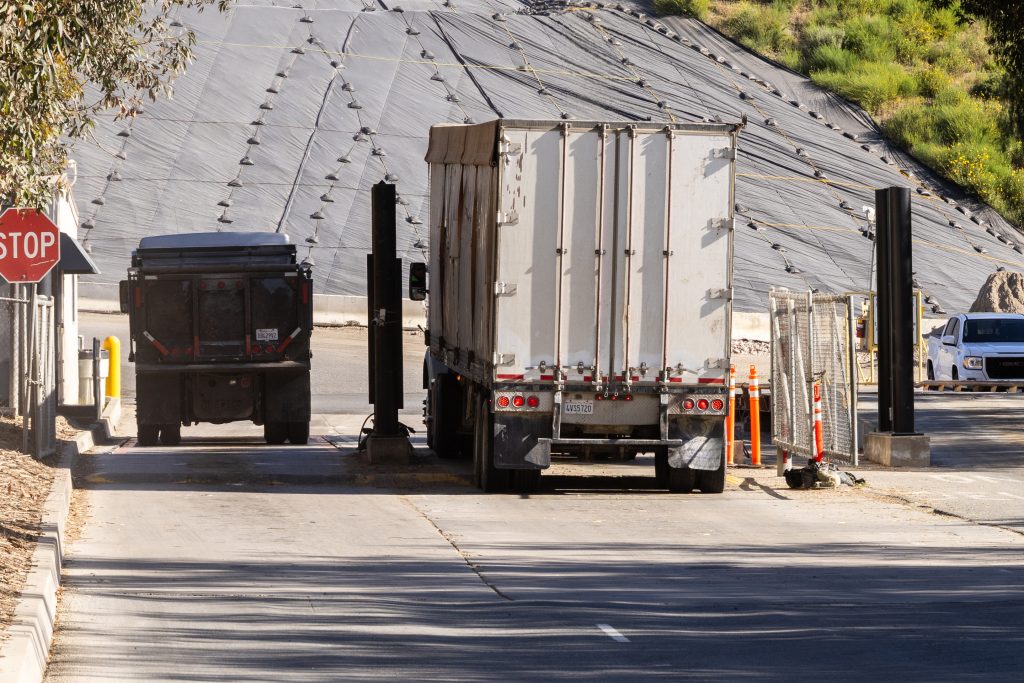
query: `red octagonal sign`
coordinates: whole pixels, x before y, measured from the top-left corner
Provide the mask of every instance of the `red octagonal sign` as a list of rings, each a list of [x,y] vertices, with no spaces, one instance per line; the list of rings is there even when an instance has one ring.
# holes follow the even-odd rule
[[[58,227],[44,214],[34,209],[18,208],[9,208],[0,215],[0,274],[10,283],[37,283],[58,263],[60,256],[60,236]]]

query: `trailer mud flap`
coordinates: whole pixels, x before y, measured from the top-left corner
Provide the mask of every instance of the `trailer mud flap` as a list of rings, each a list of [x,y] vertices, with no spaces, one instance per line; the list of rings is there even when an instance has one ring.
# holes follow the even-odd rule
[[[551,421],[549,416],[528,417],[497,413],[494,416],[494,450],[495,462],[499,468],[512,469],[527,469],[546,468],[550,466],[550,451]]]
[[[724,424],[720,421],[709,423],[701,421],[695,424],[703,429],[706,433],[694,435],[694,428],[687,429],[686,421],[672,420],[669,424],[669,438],[674,439],[683,439],[683,445],[668,449],[668,463],[671,468],[689,468],[695,470],[712,471],[720,468],[724,454]]]
[[[298,372],[272,371],[266,373],[264,383],[264,420],[269,422],[292,421],[304,422],[310,419],[311,411],[309,371],[303,370]]]
[[[138,424],[180,424],[183,418],[181,395],[182,380],[179,374],[137,374],[136,400],[137,420]]]

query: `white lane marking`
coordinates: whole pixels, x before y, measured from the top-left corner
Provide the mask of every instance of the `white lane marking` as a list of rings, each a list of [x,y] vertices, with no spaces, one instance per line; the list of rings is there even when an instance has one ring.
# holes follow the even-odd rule
[[[628,638],[624,636],[609,624],[597,624],[598,628],[611,638],[617,642],[621,642],[623,643],[630,642]]]

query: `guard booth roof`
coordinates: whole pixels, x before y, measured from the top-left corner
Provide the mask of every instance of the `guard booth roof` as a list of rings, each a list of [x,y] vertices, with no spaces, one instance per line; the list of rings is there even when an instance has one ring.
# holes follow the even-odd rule
[[[76,145],[83,240],[105,273],[121,272],[139,239],[150,234],[226,230],[290,235],[308,262],[317,263],[317,290],[333,294],[362,295],[365,287],[365,254],[370,248],[370,187],[383,179],[398,186],[399,255],[407,261],[427,259],[427,133],[438,123],[480,123],[500,118],[582,121],[737,122],[746,115],[738,159],[734,304],[737,311],[764,311],[770,286],[835,292],[865,290],[870,286],[874,228],[866,211],[876,188],[896,185],[913,188],[915,278],[933,314],[967,308],[987,275],[999,268],[1024,271],[1024,239],[1000,216],[939,179],[887,142],[864,112],[777,65],[757,57],[693,19],[655,19],[628,5],[472,0],[444,3],[422,0],[375,5],[361,0],[321,0],[307,8],[266,0],[248,0],[222,14],[175,8],[175,21],[197,32],[196,61],[175,86],[175,98],[152,103],[134,120],[100,120],[93,137]],[[91,276],[82,285],[88,296],[113,297],[102,276]]]

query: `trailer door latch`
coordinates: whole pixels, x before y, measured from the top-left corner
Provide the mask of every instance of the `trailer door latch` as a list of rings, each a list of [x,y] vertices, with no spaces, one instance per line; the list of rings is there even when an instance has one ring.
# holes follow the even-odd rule
[[[515,294],[517,290],[517,285],[514,283],[508,283],[498,281],[500,282],[495,282],[494,289],[495,287],[495,296],[510,296]]]

